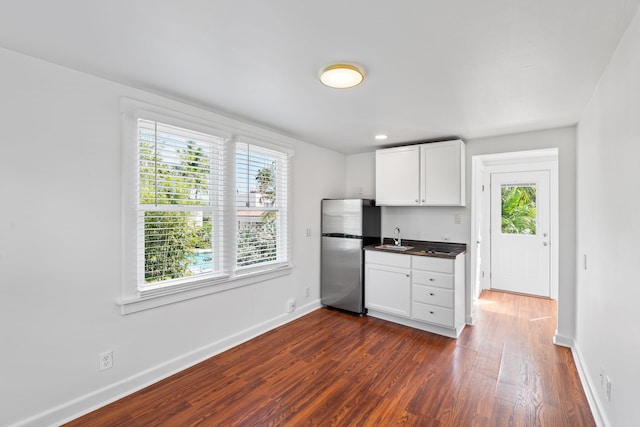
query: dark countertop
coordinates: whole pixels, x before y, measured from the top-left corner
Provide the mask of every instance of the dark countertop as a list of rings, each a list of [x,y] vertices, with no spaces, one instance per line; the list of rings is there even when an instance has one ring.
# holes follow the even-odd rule
[[[364,250],[369,250],[400,254],[411,255],[435,257],[439,258],[454,259],[458,255],[466,252],[466,244],[458,243],[439,242],[402,239],[402,246],[411,246],[414,248],[402,251],[391,249],[386,249],[379,246],[385,245],[393,245],[394,243],[392,238],[384,238],[382,244],[374,244],[364,247]]]

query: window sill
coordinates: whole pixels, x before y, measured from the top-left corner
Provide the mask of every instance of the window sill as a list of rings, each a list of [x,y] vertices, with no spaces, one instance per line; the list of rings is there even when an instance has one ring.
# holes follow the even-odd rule
[[[117,303],[121,308],[121,314],[126,315],[182,301],[229,290],[280,277],[290,274],[292,270],[291,265],[286,265],[274,269],[248,272],[243,274],[225,278],[204,280],[186,289],[167,290],[167,293],[143,296],[139,295],[136,297],[124,298]]]

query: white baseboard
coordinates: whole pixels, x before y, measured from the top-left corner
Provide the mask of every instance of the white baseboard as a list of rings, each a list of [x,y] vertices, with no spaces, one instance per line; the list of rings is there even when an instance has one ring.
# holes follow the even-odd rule
[[[72,420],[144,388],[207,359],[229,349],[305,315],[321,307],[320,301],[316,300],[298,308],[292,313],[286,313],[225,338],[173,359],[86,395],[50,409],[14,424],[9,427],[45,426],[49,425],[56,426]]]
[[[575,340],[572,340],[571,350],[578,373],[593,416],[596,424],[599,427],[610,427],[610,424],[597,393],[595,387],[583,358]]]
[[[571,337],[559,334],[557,330],[556,329],[556,333],[553,338],[553,343],[556,345],[571,348],[575,347],[574,346],[574,341],[573,337]]]

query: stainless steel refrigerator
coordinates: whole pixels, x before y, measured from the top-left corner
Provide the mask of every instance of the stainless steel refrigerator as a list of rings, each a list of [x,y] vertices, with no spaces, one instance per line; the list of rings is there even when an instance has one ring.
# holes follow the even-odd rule
[[[375,206],[375,201],[366,199],[322,199],[321,243],[321,303],[326,306],[361,314],[365,314],[364,303],[364,259],[363,246],[380,242],[380,207]]]

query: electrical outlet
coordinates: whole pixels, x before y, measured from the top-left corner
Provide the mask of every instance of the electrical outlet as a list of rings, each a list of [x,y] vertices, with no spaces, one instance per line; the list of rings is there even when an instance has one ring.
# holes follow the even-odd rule
[[[462,222],[461,214],[457,213],[454,216],[454,223],[457,224],[461,224]]]
[[[612,384],[610,379],[609,376],[606,376],[606,392],[608,401],[611,402],[612,394]]]
[[[287,302],[287,312],[290,313],[294,311],[296,307],[296,303],[294,299],[289,299]]]
[[[101,353],[99,356],[99,370],[101,371],[109,369],[113,367],[113,351],[106,351],[108,352]]]
[[[311,229],[312,228],[306,228],[305,235],[307,237],[311,237],[312,234]]]

